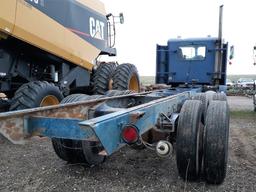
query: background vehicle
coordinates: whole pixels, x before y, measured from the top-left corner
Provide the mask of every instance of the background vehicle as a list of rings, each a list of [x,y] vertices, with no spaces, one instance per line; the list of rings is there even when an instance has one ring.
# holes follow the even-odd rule
[[[228,44],[222,42],[221,38],[192,38],[190,39],[170,39],[167,46],[157,45],[157,62],[156,83],[162,83],[169,84],[175,87],[184,84],[182,85],[192,84],[203,85],[203,87],[214,86],[218,89],[220,87],[226,90],[226,78],[227,56]],[[223,52],[219,51],[223,48]]]
[[[156,79],[156,83],[163,83],[171,85],[174,87],[179,86],[183,84],[185,86],[189,84],[202,85],[204,91],[210,87],[224,91],[226,91],[226,77],[227,61],[228,43],[223,42],[222,37],[222,11],[220,11],[219,29],[219,33],[218,38],[201,38],[179,39],[170,39],[167,44],[167,46],[157,45],[157,58]],[[230,59],[234,58],[233,57],[234,51],[234,46],[231,46],[231,52]]]
[[[253,79],[247,78],[239,78],[236,84],[237,87],[244,88],[252,89],[253,88],[255,83]]]
[[[97,61],[98,55],[116,56],[116,49],[114,48],[115,40],[115,23],[117,18],[110,14],[106,14],[104,6],[100,1],[96,0],[81,1],[77,0],[2,0],[0,8],[0,92],[4,93],[6,98],[0,100],[0,111],[16,110],[57,104],[66,96],[73,93],[103,94],[113,87],[116,89],[130,89],[138,92],[140,84],[136,66],[129,64],[125,64],[117,66],[116,62],[107,63]],[[119,17],[121,23],[123,23],[123,16],[121,13]]]
[[[235,85],[230,79],[227,79],[226,81],[227,89],[233,88]]]

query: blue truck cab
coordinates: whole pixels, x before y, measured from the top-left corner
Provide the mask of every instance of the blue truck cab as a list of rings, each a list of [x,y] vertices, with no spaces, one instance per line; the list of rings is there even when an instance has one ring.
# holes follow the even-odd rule
[[[224,86],[226,82],[227,57],[228,43],[222,43],[218,38],[209,37],[205,38],[196,38],[180,39],[182,38],[172,39],[168,40],[167,46],[157,45],[157,51],[156,74],[156,84],[166,84],[171,85],[175,87],[184,84],[188,84],[204,85],[215,86],[216,84]]]

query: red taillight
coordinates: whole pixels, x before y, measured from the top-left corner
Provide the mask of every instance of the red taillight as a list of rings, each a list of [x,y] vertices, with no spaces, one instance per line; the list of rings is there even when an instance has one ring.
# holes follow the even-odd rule
[[[133,144],[137,142],[139,139],[139,134],[137,128],[131,125],[127,126],[125,126],[122,132],[122,138],[125,142],[129,144]]]

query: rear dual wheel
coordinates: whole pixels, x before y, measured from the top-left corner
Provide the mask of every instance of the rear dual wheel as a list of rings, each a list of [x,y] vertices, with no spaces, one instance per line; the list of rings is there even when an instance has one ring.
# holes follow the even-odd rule
[[[207,110],[209,104],[209,100],[207,98],[205,93],[198,93],[194,95],[191,97],[191,100],[198,100],[202,102],[202,109],[203,107],[202,111],[203,109],[202,115],[202,119],[203,123],[205,123]]]
[[[207,182],[213,184],[221,184],[224,180],[226,175],[228,155],[228,151],[229,129],[229,111],[228,106],[226,101],[217,100],[211,102],[208,108],[205,128],[204,149],[204,175]]]
[[[203,123],[205,124],[206,119],[206,115],[207,111],[209,105],[212,100],[227,101],[227,98],[225,94],[223,93],[217,93],[213,91],[208,91],[204,93],[197,93],[191,97],[191,100],[198,100],[202,102],[203,112]]]
[[[176,158],[178,171],[180,176],[186,181],[192,181],[197,179],[200,172],[202,158],[200,154],[200,129],[203,127],[201,122],[203,109],[202,106],[202,102],[197,100],[187,100],[183,105],[180,114],[178,122],[177,132],[176,153]]]
[[[207,111],[203,128],[202,115],[204,106],[200,100],[187,100],[182,107],[178,123],[177,134],[176,153],[177,165],[179,174],[184,180],[193,181],[198,179],[201,173],[202,173],[207,182],[213,184],[220,184],[224,181],[226,174],[228,151],[229,123],[229,111],[227,103],[222,96],[218,95],[214,97],[219,100],[210,101]],[[201,134],[202,129],[204,129],[204,134]]]

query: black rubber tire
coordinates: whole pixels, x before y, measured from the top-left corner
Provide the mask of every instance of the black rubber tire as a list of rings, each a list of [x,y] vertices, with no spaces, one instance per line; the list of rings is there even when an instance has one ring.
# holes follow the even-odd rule
[[[40,105],[42,101],[46,96],[51,95],[57,98],[59,102],[63,99],[63,96],[59,88],[53,84],[45,81],[33,81],[35,82],[30,82],[23,85],[17,90],[12,100],[10,108],[10,111],[32,108],[40,107]]]
[[[208,107],[211,100],[212,102],[214,95],[217,93],[213,91],[212,91],[209,91],[205,92],[206,96],[206,100],[208,105]]]
[[[87,101],[96,100],[97,99],[101,99],[107,97],[104,95],[93,95],[89,97]]]
[[[82,147],[82,143],[83,142],[74,140],[66,139],[52,138],[52,142],[53,148],[58,157],[65,161],[69,162],[70,163],[83,163],[86,161],[83,152]],[[81,101],[83,101],[90,97],[90,96],[82,94],[74,94],[66,97],[61,101],[61,104],[71,103]]]
[[[130,90],[121,91],[119,90],[110,90],[106,92],[105,95],[109,97],[115,96],[119,96],[131,94],[136,93],[134,91]]]
[[[207,110],[209,103],[209,101],[207,97],[206,98],[206,93],[198,93],[193,96],[192,95],[192,100],[198,100],[202,102],[202,107],[203,111],[202,116],[202,124],[205,125],[206,120]],[[200,161],[202,161],[204,150],[203,140],[204,138],[204,126],[202,126],[200,129],[200,140],[199,151],[199,155]],[[202,170],[203,166],[202,168],[203,164],[201,167]]]
[[[253,102],[254,108],[254,112],[256,112],[256,94],[254,94],[253,97]]]
[[[52,138],[52,145],[55,152],[59,158],[70,163],[86,163],[86,161],[83,152],[82,146],[82,142],[80,141],[78,141],[67,139]]]
[[[140,81],[137,69],[135,66],[136,65],[125,63],[127,64],[122,64],[118,66],[117,67],[114,73],[113,78],[113,89],[116,90],[131,90],[136,92],[140,92]],[[133,80],[137,82],[134,83],[135,86],[131,88],[130,82]]]
[[[98,154],[102,149],[101,145],[100,145],[96,142],[94,142],[82,141],[82,145],[84,156],[85,156],[86,164],[90,166],[95,166],[103,163],[106,159],[106,157]]]
[[[110,90],[105,93],[105,94],[107,97],[118,96],[120,95],[122,91],[118,90]]]
[[[95,149],[88,148],[92,145],[90,144],[95,144],[95,142],[91,142],[67,139],[53,138],[52,141],[53,147],[55,152],[61,159],[70,163],[80,163],[88,166],[97,165],[104,162],[105,161],[105,157],[94,153]],[[61,104],[77,102],[82,101],[88,101],[101,98],[105,97],[102,95],[96,95],[90,96],[82,94],[72,94],[74,95],[70,95],[62,100]]]
[[[194,95],[191,97],[191,100],[198,100],[202,102],[203,113],[203,117],[202,120],[203,124],[205,124],[206,116],[208,105],[208,99],[207,101],[206,94],[204,93],[198,93]]]
[[[94,142],[82,141],[82,147],[85,159],[88,166],[95,166],[104,163],[106,159],[106,156],[98,155],[98,153],[102,150],[102,146],[98,144],[100,143]],[[97,99],[101,99],[107,97],[104,95],[92,95],[86,100],[88,101]]]
[[[211,101],[211,102],[208,108],[206,122],[205,130],[204,147],[204,172],[206,181],[211,184],[221,184],[224,180],[226,175],[228,156],[228,149],[229,127],[229,109],[226,101]]]
[[[90,98],[90,96],[85,94],[73,94],[71,95],[70,95],[64,98],[61,102],[61,104],[72,103],[82,101],[84,101]]]
[[[200,140],[201,142],[200,134],[200,130],[202,126],[201,122],[203,109],[202,108],[202,102],[197,100],[187,100],[183,105],[180,114],[178,122],[177,132],[176,151],[176,159],[179,175],[186,181],[193,181],[198,179],[200,171],[201,165],[202,160],[200,154]]]
[[[227,97],[225,93],[215,93],[213,96],[213,100],[226,101],[227,101]]]
[[[106,63],[107,62],[102,62],[98,67],[94,73],[93,74],[92,80],[93,84],[93,94],[96,95],[96,94],[100,95],[104,95],[107,90],[111,89],[112,77],[116,68],[116,63],[112,62]]]

